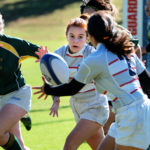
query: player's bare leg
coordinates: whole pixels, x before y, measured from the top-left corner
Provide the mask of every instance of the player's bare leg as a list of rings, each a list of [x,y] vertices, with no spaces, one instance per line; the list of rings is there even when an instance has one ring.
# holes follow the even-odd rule
[[[110,109],[109,113],[109,117],[106,123],[103,128],[104,128],[104,134],[107,135],[107,133],[111,124],[115,121],[115,115],[112,111],[112,106],[109,105],[109,111]]]
[[[10,133],[14,134],[17,138],[23,150],[31,150],[29,148],[24,145],[24,143],[21,132],[20,126],[20,122],[19,121],[16,125],[15,124],[13,128],[11,128]]]
[[[101,125],[95,122],[89,120],[83,119],[81,119],[76,126],[72,131],[67,138],[64,146],[64,150],[76,150],[79,146],[81,144],[85,141],[90,138],[94,135],[96,135],[100,130],[98,129],[104,128]],[[98,142],[94,143],[91,140],[90,145],[91,143],[92,147],[96,147],[101,141],[104,137],[103,134],[104,136],[103,132],[99,134],[102,134],[102,136],[96,136],[96,138],[99,138],[95,140]]]
[[[105,138],[100,144],[97,150],[116,150],[115,147],[116,149],[115,139],[112,137],[108,135],[106,135]]]
[[[8,104],[4,106],[0,111],[0,145],[2,146],[6,145],[6,144],[9,140],[10,136],[9,131],[10,131],[12,127],[14,127],[20,119],[21,118],[26,114],[26,111],[23,109],[15,105],[11,104]]]
[[[88,139],[86,140],[88,144],[92,149],[93,150],[97,150],[97,148],[100,143],[104,138],[105,137],[104,132],[102,126],[97,132],[96,134],[92,136]]]

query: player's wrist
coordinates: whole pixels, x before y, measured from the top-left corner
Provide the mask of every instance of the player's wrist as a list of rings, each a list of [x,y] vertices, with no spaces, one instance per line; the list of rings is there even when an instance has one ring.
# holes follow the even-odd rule
[[[51,89],[51,85],[47,83],[45,83],[44,86],[44,90],[45,94],[50,95],[51,95],[50,91]]]

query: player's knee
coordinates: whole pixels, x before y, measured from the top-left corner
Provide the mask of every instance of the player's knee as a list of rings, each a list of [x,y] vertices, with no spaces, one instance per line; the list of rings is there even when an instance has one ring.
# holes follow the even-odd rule
[[[6,130],[0,128],[0,145],[2,145],[6,144],[9,138],[9,135],[7,131],[6,133]]]
[[[0,139],[4,137],[2,136],[5,136],[6,131],[7,132],[4,128],[0,127]]]

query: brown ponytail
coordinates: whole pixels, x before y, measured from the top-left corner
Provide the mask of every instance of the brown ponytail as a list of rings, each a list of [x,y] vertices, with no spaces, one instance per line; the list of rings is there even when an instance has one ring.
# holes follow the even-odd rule
[[[117,27],[115,22],[112,18],[110,14],[109,14],[105,11],[100,11],[98,12],[97,12],[90,17],[88,23],[88,33],[92,36],[93,36],[96,41],[105,45],[108,50],[118,55],[127,55],[133,52],[134,52],[134,50],[133,46],[134,46],[132,42],[130,42],[130,38],[128,34],[125,30],[122,30]]]

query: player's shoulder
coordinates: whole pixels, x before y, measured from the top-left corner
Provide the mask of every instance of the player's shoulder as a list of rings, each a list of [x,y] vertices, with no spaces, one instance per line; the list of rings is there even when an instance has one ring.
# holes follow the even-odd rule
[[[140,63],[140,61],[138,57],[135,53],[131,53],[128,58],[129,58],[130,62],[131,63],[135,65]]]
[[[3,41],[9,42],[10,41],[21,41],[22,39],[17,37],[13,37],[9,35],[4,34],[0,34],[0,39]]]
[[[136,54],[135,53],[131,53],[130,56],[130,58],[135,59],[137,59],[138,58]]]
[[[22,48],[23,49],[26,45],[30,45],[25,43],[28,43],[26,41],[22,39],[17,37],[13,37],[9,35],[1,34],[0,35],[1,42],[5,43],[5,47],[7,44],[7,47],[12,46],[10,47],[15,48],[15,50],[19,52]],[[20,48],[21,45],[21,49]]]
[[[65,54],[68,48],[68,45],[64,45],[60,47],[54,51],[56,53],[62,56]]]
[[[99,60],[101,52],[100,50],[99,52],[99,48],[95,49],[94,47],[89,45],[89,49],[88,49],[90,53],[89,54],[86,60],[88,62],[93,63],[94,61],[94,63],[98,60]]]
[[[86,53],[88,55],[96,51],[96,49],[92,46],[88,44],[85,44],[84,49],[84,53]]]

